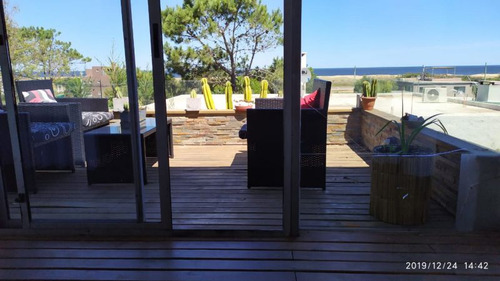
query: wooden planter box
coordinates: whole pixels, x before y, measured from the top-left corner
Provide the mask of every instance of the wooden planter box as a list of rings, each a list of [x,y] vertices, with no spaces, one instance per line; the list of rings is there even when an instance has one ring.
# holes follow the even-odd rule
[[[376,154],[372,159],[370,206],[370,214],[382,221],[393,224],[408,225],[414,225],[426,223],[427,209],[431,191],[431,176],[433,168],[433,157],[423,155],[407,156]]]

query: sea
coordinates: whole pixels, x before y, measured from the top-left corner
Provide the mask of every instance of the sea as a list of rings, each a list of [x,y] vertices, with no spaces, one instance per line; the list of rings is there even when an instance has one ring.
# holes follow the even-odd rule
[[[341,68],[314,68],[314,73],[319,76],[349,75],[374,75],[378,74],[383,75],[399,75],[409,73],[422,73],[424,66],[407,66],[403,67],[363,67]],[[479,65],[465,66],[425,66],[425,72],[433,74],[442,74],[465,75],[484,74],[485,72],[488,74],[500,74],[500,65]]]

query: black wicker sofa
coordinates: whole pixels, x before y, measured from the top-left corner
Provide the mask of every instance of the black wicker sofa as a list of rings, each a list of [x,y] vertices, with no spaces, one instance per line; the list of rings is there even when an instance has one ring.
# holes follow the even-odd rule
[[[82,166],[85,165],[85,161],[84,140],[83,136],[85,131],[91,130],[109,124],[110,119],[113,119],[113,114],[109,112],[108,105],[108,100],[105,98],[55,98],[55,102],[49,103],[27,102],[27,98],[33,93],[37,94],[37,90],[44,90],[48,89],[54,93],[51,79],[45,80],[32,80],[16,81],[16,85],[19,101],[18,107],[20,112],[29,112],[32,119],[51,112],[58,106],[62,104],[69,106],[70,122],[74,123],[75,128],[71,137],[73,158],[75,163]],[[56,143],[51,147],[47,147],[46,155],[56,150],[61,149]]]

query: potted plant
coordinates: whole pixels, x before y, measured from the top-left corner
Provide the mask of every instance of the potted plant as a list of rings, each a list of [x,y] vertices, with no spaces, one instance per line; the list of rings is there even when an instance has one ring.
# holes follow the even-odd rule
[[[126,103],[124,104],[123,105],[123,110],[120,114],[120,125],[122,130],[125,130],[130,128],[130,116],[129,105],[130,104]]]
[[[374,154],[372,158],[371,173],[370,214],[382,221],[395,224],[412,225],[425,223],[427,211],[427,207],[431,192],[431,181],[434,160],[432,150],[412,144],[422,130],[432,124],[436,125],[446,133],[446,129],[440,120],[436,118],[437,114],[415,124],[413,129],[408,128],[408,115],[402,117],[400,122],[393,120],[389,121],[378,131],[377,135],[386,129],[390,124],[394,124],[400,138],[392,137],[387,139],[384,145],[376,146],[373,150]]]
[[[126,130],[130,129],[130,122],[131,118],[130,117],[129,105],[130,104],[126,103],[123,106],[123,110],[120,114],[120,125],[122,130]],[[139,112],[139,119],[140,127],[144,127],[146,124],[146,117],[147,113],[145,109],[140,109]]]
[[[199,111],[201,107],[201,99],[198,98],[197,95],[196,91],[193,89],[190,94],[190,96],[186,101],[186,111]]]
[[[371,83],[367,81],[363,81],[362,88],[361,104],[363,109],[366,110],[372,110],[374,106],[377,94],[377,79],[373,79],[372,78]]]

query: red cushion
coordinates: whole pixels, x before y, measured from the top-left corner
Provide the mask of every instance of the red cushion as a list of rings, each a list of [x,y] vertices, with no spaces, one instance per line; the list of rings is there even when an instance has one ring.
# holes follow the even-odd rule
[[[320,96],[318,90],[317,90],[312,93],[308,95],[307,95],[303,98],[301,98],[301,108],[320,108]]]

